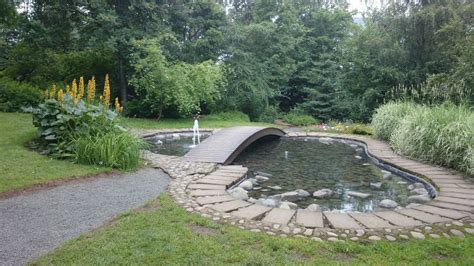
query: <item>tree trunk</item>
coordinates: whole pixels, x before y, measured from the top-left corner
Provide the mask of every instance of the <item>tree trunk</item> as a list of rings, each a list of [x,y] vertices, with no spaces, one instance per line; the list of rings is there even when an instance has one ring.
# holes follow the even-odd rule
[[[127,83],[124,68],[124,61],[123,57],[119,54],[118,56],[119,70],[119,77],[120,83],[119,81],[120,90],[120,94],[121,102],[122,106],[124,106],[127,100]]]

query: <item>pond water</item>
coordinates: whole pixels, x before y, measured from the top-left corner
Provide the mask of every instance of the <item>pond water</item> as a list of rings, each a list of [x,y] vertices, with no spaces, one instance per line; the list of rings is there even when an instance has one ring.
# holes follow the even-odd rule
[[[192,136],[192,132],[186,133],[163,134],[145,138],[146,142],[150,144],[149,151],[160,154],[176,156],[182,156],[186,154],[192,147],[193,143]],[[212,134],[208,132],[202,132],[200,138],[201,142]]]
[[[299,208],[304,208],[313,203],[319,204],[323,211],[337,210],[343,212],[353,211],[368,212],[376,210],[380,201],[384,199],[390,199],[396,201],[400,206],[405,206],[409,192],[407,188],[408,181],[397,175],[392,173],[390,178],[384,178],[384,172],[368,158],[362,147],[350,142],[342,140],[336,140],[327,142],[316,138],[291,138],[286,137],[279,139],[266,139],[253,144],[237,157],[233,164],[241,164],[249,168],[250,179],[254,176],[254,172],[259,171],[272,174],[272,177],[265,181],[259,181],[249,193],[249,197],[258,199],[299,189],[303,189],[312,195],[305,197],[300,197],[290,201],[297,204]],[[327,199],[317,199],[312,196],[313,192],[325,188],[333,190],[334,195]],[[368,198],[364,199],[348,195],[350,191],[371,194]],[[374,188],[370,183],[383,183],[380,189]],[[288,154],[285,159],[285,150]]]

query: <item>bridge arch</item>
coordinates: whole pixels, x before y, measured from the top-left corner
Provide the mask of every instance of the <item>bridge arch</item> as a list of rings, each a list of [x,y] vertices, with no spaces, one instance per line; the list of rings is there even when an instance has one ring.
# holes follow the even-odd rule
[[[247,147],[256,141],[267,136],[273,136],[280,137],[286,134],[280,129],[271,127],[241,126],[239,127],[233,127],[220,130],[205,140],[187,153],[184,157],[186,160],[198,162],[211,162],[225,165],[229,164]]]

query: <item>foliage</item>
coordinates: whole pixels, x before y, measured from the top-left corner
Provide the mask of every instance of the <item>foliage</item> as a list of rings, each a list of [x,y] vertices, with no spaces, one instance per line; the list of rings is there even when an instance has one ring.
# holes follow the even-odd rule
[[[135,169],[139,166],[141,150],[147,146],[142,139],[137,138],[126,132],[122,131],[111,131],[96,135],[85,135],[81,134],[78,138],[74,140],[74,149],[76,161],[83,164],[91,164],[98,165],[125,170],[131,170]]]
[[[354,123],[345,127],[343,131],[344,133],[360,135],[373,135],[373,129],[365,124],[355,123]]]
[[[395,129],[390,139],[391,143],[397,151],[408,156],[426,161],[460,170],[472,175],[474,174],[474,167],[472,156],[474,149],[474,113],[469,108],[462,106],[457,106],[450,104],[444,104],[442,105],[430,107],[426,106],[418,107],[415,112],[408,112]]]
[[[220,66],[210,61],[206,61],[198,64],[176,63],[169,63],[162,53],[157,39],[153,39],[136,42],[135,46],[137,50],[135,55],[134,70],[134,74],[130,81],[137,89],[137,93],[141,93],[145,94],[145,101],[147,101],[159,119],[162,114],[164,109],[175,106],[181,115],[189,115],[200,111],[201,103],[213,104],[215,99],[219,94],[218,90],[222,81],[222,74]]]
[[[41,101],[42,97],[41,91],[37,88],[31,85],[24,83],[17,82],[3,76],[0,80],[0,111],[5,112],[17,112],[22,110],[22,108],[30,107],[34,107]]]
[[[283,116],[283,120],[287,123],[298,126],[305,126],[314,125],[319,123],[319,121],[313,117],[309,115],[307,115],[295,109]]]
[[[224,112],[216,113],[209,115],[208,115],[204,118],[209,121],[226,121],[245,122],[250,122],[249,116],[245,114],[237,111],[232,111],[234,112]]]
[[[257,121],[269,123],[272,123],[281,116],[278,110],[275,106],[268,106],[260,115],[257,119]]]
[[[412,113],[417,112],[417,106],[410,102],[391,102],[381,106],[376,110],[372,118],[371,126],[373,129],[375,137],[387,141],[391,139],[393,133],[396,129],[400,127],[402,121],[408,114]]]

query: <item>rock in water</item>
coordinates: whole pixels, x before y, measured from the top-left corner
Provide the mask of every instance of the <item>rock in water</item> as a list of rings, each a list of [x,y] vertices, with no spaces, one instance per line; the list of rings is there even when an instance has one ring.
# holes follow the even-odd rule
[[[414,188],[414,189],[410,191],[410,195],[427,195],[429,194],[427,190],[424,188]]]
[[[314,212],[318,212],[322,210],[321,209],[319,205],[317,204],[310,204],[305,210]]]
[[[298,193],[299,192],[293,191],[289,191],[291,192],[287,192],[283,193],[280,195],[282,200],[297,200],[299,196]]]
[[[229,190],[228,191],[231,196],[237,199],[246,200],[248,199],[248,192],[244,189],[240,187],[236,187],[236,188]]]
[[[274,190],[279,190],[283,189],[279,186],[268,186],[268,188],[270,188]]]
[[[386,208],[394,208],[398,206],[398,203],[390,199],[386,199],[382,200],[379,204],[379,207]]]
[[[267,199],[261,198],[257,200],[256,203],[261,205],[273,208],[275,208],[279,207],[280,203],[279,201],[272,199]]]
[[[287,201],[283,201],[282,203],[281,201],[279,208],[288,209],[292,209],[294,210],[298,208],[298,205],[292,202]]]
[[[313,197],[320,199],[330,198],[334,193],[332,190],[324,188],[324,189],[319,190],[314,192],[313,195]]]
[[[297,192],[299,197],[306,197],[310,196],[310,193],[306,191],[301,189],[298,189],[294,191]]]
[[[243,181],[243,182],[239,184],[239,188],[240,187],[246,190],[251,190],[253,187],[253,185],[251,181],[247,180]]]
[[[349,191],[348,190],[347,195],[354,197],[361,198],[361,199],[365,199],[371,196],[371,194],[359,192],[353,191]]]
[[[320,138],[318,140],[319,142],[327,145],[332,144],[334,140],[331,138],[325,137]]]
[[[418,203],[423,204],[428,202],[432,199],[427,195],[413,195],[408,197],[407,200],[408,203]]]
[[[257,171],[253,173],[255,174],[253,175],[266,177],[268,178],[271,178],[272,176],[272,174],[263,172],[261,171]]]
[[[375,183],[370,183],[370,187],[374,189],[377,189],[378,190],[382,188],[383,184],[382,182],[377,182]]]
[[[256,180],[261,181],[265,181],[269,180],[269,177],[258,175],[256,175],[255,178]]]

